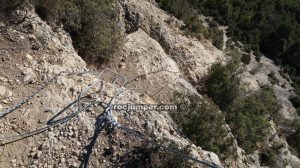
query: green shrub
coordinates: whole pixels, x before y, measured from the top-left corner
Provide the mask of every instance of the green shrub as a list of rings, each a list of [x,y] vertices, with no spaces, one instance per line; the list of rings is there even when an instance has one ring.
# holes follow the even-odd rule
[[[238,142],[239,146],[243,148],[245,152],[249,154],[253,152],[256,148],[257,143],[265,141],[266,137],[269,133],[270,126],[268,118],[272,118],[276,119],[278,116],[279,106],[273,92],[270,88],[266,87],[262,87],[260,90],[247,93],[246,92],[242,95],[235,99],[226,112],[226,123],[228,123],[231,128],[232,132],[235,136]]]
[[[245,64],[247,65],[250,64],[251,60],[251,55],[249,54],[243,54],[242,58],[241,56],[241,61]]]
[[[234,59],[226,65],[219,63],[213,65],[210,69],[206,84],[207,90],[207,94],[225,113],[226,122],[230,127],[240,147],[242,147],[248,154],[253,152],[256,148],[257,143],[261,143],[266,140],[270,128],[269,119],[273,119],[276,123],[281,119],[279,113],[279,107],[276,96],[274,94],[271,88],[262,86],[260,90],[256,91],[248,91],[242,86],[240,86],[240,79],[239,74],[244,71],[240,67],[240,56],[235,50],[231,50],[228,54]]]
[[[47,8],[41,11],[50,10],[51,14],[55,14],[56,20],[64,25],[64,28],[71,36],[75,47],[78,51],[81,56],[87,61],[91,63],[98,63],[103,60],[107,60],[111,58],[122,46],[124,37],[123,37],[120,29],[116,22],[117,13],[113,5],[114,0],[55,0],[57,1],[40,0],[38,5],[35,6],[39,9]],[[43,14],[50,12],[39,12]]]
[[[276,158],[279,153],[280,155],[280,151],[284,146],[284,144],[280,143],[275,143],[274,145],[273,143],[271,147],[270,147],[266,144],[267,147],[264,147],[264,148],[260,154],[260,160],[261,166],[269,166],[273,167],[276,162],[277,158]]]
[[[81,18],[81,12],[82,12],[75,0],[70,1],[64,1],[60,0],[56,6],[56,10],[58,17],[59,15],[59,20],[63,23],[64,29],[72,35],[78,35],[82,27]]]
[[[295,108],[297,113],[298,113],[299,116],[300,114],[300,95],[299,97],[300,93],[300,87],[299,86],[294,89],[296,90],[294,90],[297,95],[294,96],[290,98],[290,100]]]
[[[270,83],[274,85],[275,84],[279,84],[279,81],[276,76],[274,72],[272,72],[268,74],[268,79]]]
[[[228,133],[225,127],[225,120],[224,116],[219,109],[210,99],[206,98],[200,99],[202,98],[192,96],[188,98],[189,102],[184,98],[180,95],[176,95],[175,98],[178,103],[188,103],[188,109],[181,111],[176,111],[171,114],[172,118],[178,125],[181,129],[184,134],[197,145],[201,146],[203,149],[215,152],[222,158],[234,156],[234,151],[232,148],[233,139],[228,138]]]
[[[174,168],[172,167],[181,168],[187,168],[192,166],[187,162],[187,160],[183,158],[162,150],[160,148],[153,146],[144,144],[140,147],[136,147],[131,151],[120,157],[119,166],[117,167],[126,168],[135,168],[139,167],[150,168]],[[181,151],[177,148],[179,147],[173,143],[172,143],[167,147]]]
[[[111,7],[104,2],[100,1],[98,2],[88,1],[84,1],[84,3],[80,4],[81,8],[81,19],[82,27],[80,30],[79,36],[75,38],[75,45],[79,50],[81,55],[89,61],[96,61],[101,60],[112,57],[120,48],[122,46],[123,42],[121,31],[117,25],[112,19],[116,17],[116,13],[111,9]]]
[[[208,77],[206,82],[207,94],[220,108],[220,109],[225,110],[233,101],[237,96],[239,92],[239,81],[240,79],[236,76],[234,75],[237,68],[236,65],[235,61],[231,62],[226,65],[224,65],[220,63],[214,64],[210,69]]]
[[[300,16],[300,4],[298,0],[265,0],[263,1],[255,0],[185,0],[188,2],[196,9],[203,14],[207,16],[212,16],[218,22],[224,25],[229,25],[228,34],[234,41],[241,41],[245,46],[248,51],[253,50],[256,54],[256,60],[260,62],[261,56],[260,52],[274,60],[278,64],[290,66],[295,72],[295,76],[299,77],[300,73],[300,35],[299,30],[300,24],[299,20]]]
[[[208,29],[204,26],[203,25],[201,20],[199,17],[198,9],[192,4],[185,0],[156,0],[159,4],[161,8],[169,12],[179,19],[183,21],[185,23],[185,27],[183,27],[183,28],[187,34],[195,37],[199,39],[201,39],[204,37],[210,40],[214,46],[215,46],[219,49],[222,49],[224,41],[223,36],[223,32],[216,27],[211,27],[213,28]]]
[[[224,43],[223,31],[219,30],[217,27],[213,27],[208,29],[209,31],[209,37],[206,37],[211,40],[212,44],[217,48],[221,50],[223,49]]]
[[[262,55],[261,53],[256,51],[255,53],[254,51],[255,58],[257,62],[260,62]]]
[[[292,122],[291,127],[294,132],[294,133],[287,137],[287,141],[289,145],[290,145],[293,152],[299,157],[300,157],[300,142],[299,144],[300,140],[300,118],[297,118]]]
[[[14,10],[25,2],[25,0],[1,0],[0,3],[0,9],[1,13],[3,11],[12,11]]]

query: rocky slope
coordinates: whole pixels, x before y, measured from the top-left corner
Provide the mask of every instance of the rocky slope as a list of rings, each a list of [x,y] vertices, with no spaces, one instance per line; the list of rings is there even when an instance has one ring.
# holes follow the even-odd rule
[[[60,28],[53,30],[35,14],[32,8],[27,8],[16,12],[15,16],[25,20],[19,24],[1,23],[1,107],[8,108],[29,95],[56,75],[59,75],[46,89],[21,108],[2,118],[1,131],[1,138],[33,130],[46,124],[49,119],[77,98],[78,93],[90,83],[97,80],[97,72],[91,72],[80,75],[61,75],[60,72],[80,72],[87,71],[86,64],[75,52],[70,37]],[[43,133],[17,142],[1,146],[1,167],[78,167],[87,153],[86,147],[90,142],[89,138],[93,136],[96,126],[96,117],[103,112],[103,109],[95,108],[81,114],[73,120],[64,125],[58,126]],[[164,112],[151,111],[143,114],[121,112],[116,114],[120,123],[146,134],[152,132],[159,139],[163,137],[175,141],[182,148],[191,144],[188,140],[177,134],[168,115]],[[113,135],[100,134],[93,149],[89,167],[114,167],[114,161],[136,146],[140,146],[143,141],[121,131],[116,131]],[[115,102],[120,104],[133,103],[156,103],[151,97],[138,91],[133,92],[123,87],[126,91]],[[103,97],[95,97],[106,103],[120,89],[120,85],[114,85],[109,80],[104,82]],[[204,151],[199,147],[191,146],[190,149],[194,156],[200,159],[211,160],[219,164],[218,158],[215,154]],[[157,42],[153,40],[145,33],[141,32],[142,37],[146,36],[153,45],[160,53],[159,57],[163,58],[163,51]],[[184,90],[197,94],[193,87],[184,80],[180,79],[180,84]],[[102,155],[107,150],[111,148],[115,150],[112,154],[106,157]],[[173,62],[173,69],[168,69],[178,73],[178,66]],[[131,34],[128,38],[138,39],[137,34]],[[132,42],[128,41],[124,48],[129,47]],[[67,113],[76,110],[73,106]]]
[[[121,89],[126,91],[116,99],[115,103],[120,104],[132,103],[137,104],[169,103],[174,91],[201,96],[193,85],[199,82],[213,63],[227,60],[223,52],[215,48],[210,42],[205,40],[201,41],[191,37],[187,37],[180,29],[182,22],[158,8],[153,0],[126,0],[116,3],[121,12],[119,18],[123,30],[127,33],[125,45],[119,56],[105,64],[101,69],[109,69],[125,76],[132,83],[122,87],[122,81],[114,82],[114,77],[108,74],[100,77],[104,82],[104,87],[101,94],[94,94],[101,89],[97,85],[93,90],[93,94],[85,100],[87,104],[93,100],[99,100],[107,103]],[[1,60],[0,69],[0,110],[11,107],[21,99],[25,98],[56,75],[59,76],[38,95],[19,109],[1,119],[0,129],[1,137],[19,134],[43,126],[57,113],[76,99],[79,92],[98,79],[97,76],[101,70],[89,71],[85,62],[81,59],[73,48],[71,38],[60,28],[52,28],[39,18],[31,6],[13,13],[14,21],[20,21],[12,24],[6,20],[0,21],[0,56]],[[65,124],[50,129],[40,134],[12,143],[0,147],[1,154],[0,167],[78,167],[87,160],[90,167],[115,167],[122,166],[123,158],[137,147],[145,143],[140,139],[121,130],[110,131],[104,130],[98,134],[97,129],[99,127],[97,118],[105,110],[101,107],[95,107],[83,112]],[[192,156],[202,160],[207,160],[226,167],[260,167],[258,155],[244,156],[242,150],[238,148],[239,157],[234,160],[220,161],[217,155],[194,145],[187,139],[177,132],[177,128],[166,112],[152,111],[140,113],[121,111],[113,111],[120,123],[134,129],[147,136],[151,134],[153,139],[173,141],[182,149],[187,148]],[[254,89],[259,87],[259,83],[268,82],[269,71],[274,71],[280,82],[274,87],[280,101],[283,106],[282,113],[287,117],[293,117],[296,113],[288,99],[291,87],[288,82],[278,74],[279,69],[267,59],[263,59],[263,65],[254,73],[250,73],[258,66],[258,62],[252,61],[243,79]],[[283,160],[287,160],[287,166],[296,167],[300,165],[299,159],[290,153],[287,149],[283,149],[281,157],[280,166]],[[76,110],[76,106],[73,106],[59,117],[65,116]],[[201,167],[203,166],[191,162],[193,167]],[[71,74],[60,74],[65,71]],[[277,141],[285,141],[278,137]],[[77,72],[85,72],[83,75]]]

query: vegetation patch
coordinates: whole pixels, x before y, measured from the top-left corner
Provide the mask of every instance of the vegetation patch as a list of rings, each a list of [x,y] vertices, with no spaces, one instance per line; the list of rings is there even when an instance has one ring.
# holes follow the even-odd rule
[[[299,144],[300,140],[300,119],[299,117],[295,119],[294,120],[291,125],[292,132],[293,132],[289,137],[288,135],[287,141],[291,148],[291,152],[292,150],[294,154],[295,153],[299,158],[300,156],[300,142]]]
[[[214,46],[215,46],[219,49],[223,49],[224,40],[223,36],[223,32],[216,27],[218,26],[213,26],[210,28],[206,28],[202,23],[201,19],[199,18],[199,14],[196,8],[189,3],[188,1],[184,0],[156,0],[159,4],[161,8],[169,12],[179,19],[183,21],[185,24],[185,26],[181,28],[189,35],[191,35],[199,39],[205,38],[210,40]]]
[[[278,86],[279,82],[279,81],[276,76],[274,72],[272,72],[268,74],[268,79],[270,83],[274,85],[275,84],[277,84]]]
[[[257,144],[265,141],[268,134],[269,134],[270,128],[269,120],[274,119],[272,120],[278,121],[280,117],[278,112],[280,108],[278,104],[277,99],[270,87],[262,86],[260,90],[254,91],[249,91],[240,85],[240,79],[239,74],[244,71],[240,66],[239,55],[235,52],[231,53],[232,61],[225,65],[218,63],[212,66],[209,72],[206,83],[206,93],[220,108],[225,114],[226,123],[230,126],[231,130],[238,142],[238,145],[244,149],[249,154],[256,150]]]
[[[228,134],[229,133],[225,127],[225,120],[224,115],[216,105],[207,97],[201,98],[194,96],[188,97],[184,97],[180,94],[176,94],[175,98],[178,103],[188,103],[188,109],[183,111],[176,111],[171,114],[172,118],[178,125],[181,129],[184,134],[197,145],[201,146],[205,150],[216,152],[221,158],[223,158],[231,156],[235,156],[233,145],[233,138],[229,137]]]
[[[300,116],[300,95],[299,97],[300,93],[300,87],[296,87],[298,88],[295,88],[295,93],[298,94],[290,98],[290,100],[295,108],[296,108],[296,110],[299,116]]]
[[[182,130],[184,134],[188,136],[192,141],[206,150],[210,150],[216,152],[222,159],[234,154],[228,146],[232,146],[232,139],[226,139],[226,135],[228,134],[223,126],[228,124],[240,147],[249,155],[259,148],[259,144],[265,143],[270,132],[270,120],[274,120],[275,122],[279,122],[281,118],[278,111],[280,107],[276,97],[273,92],[272,88],[265,86],[261,86],[261,89],[254,91],[250,91],[245,86],[241,86],[240,81],[240,75],[245,71],[241,65],[241,58],[242,54],[238,51],[234,49],[228,51],[228,57],[232,59],[227,64],[217,63],[211,66],[209,73],[204,84],[205,86],[201,93],[205,94],[209,97],[202,99],[195,97],[190,97],[188,102],[190,109],[172,114],[174,120]]]
[[[230,0],[187,0],[191,5],[196,7],[200,12],[213,17],[220,23],[229,26],[229,35],[242,42],[255,51],[262,51],[262,52],[275,60],[282,61],[284,63],[292,66],[299,71],[299,63],[300,59],[299,55],[300,35],[299,31],[300,11],[300,5],[299,1],[291,0],[282,0],[250,1],[242,0],[238,1]]]
[[[185,2],[188,3],[196,9],[200,13],[202,13],[208,16],[212,16],[218,23],[229,26],[228,35],[235,41],[241,41],[249,51],[253,50],[257,60],[260,61],[261,53],[262,53],[272,59],[278,64],[283,66],[286,73],[290,74],[294,87],[299,87],[300,83],[300,5],[298,0],[263,0],[265,1],[255,0],[250,1],[244,0],[188,0]]]
[[[257,143],[261,143],[266,140],[267,135],[269,135],[270,128],[269,119],[276,118],[279,109],[276,98],[273,93],[271,89],[267,87],[263,87],[263,88],[259,90],[246,93],[241,96],[237,97],[226,111],[226,122],[231,126],[232,132],[235,136],[237,140],[239,145],[249,154],[253,152],[257,149]]]
[[[296,112],[297,112],[299,116],[300,114],[300,97],[298,96],[291,98],[290,100],[295,108],[296,108]]]
[[[249,54],[243,54],[241,60],[243,63],[247,65],[250,64],[251,60],[251,55]]]
[[[237,76],[244,71],[243,70],[240,66],[240,64],[241,54],[236,50],[233,49],[228,51],[228,57],[233,58],[225,65],[221,63],[217,63],[212,65],[209,71],[209,74],[206,79],[205,84],[206,91],[204,91],[204,94],[206,94],[219,106],[222,111],[226,110],[238,95],[240,90],[240,78]]]
[[[114,54],[119,51],[123,44],[124,38],[118,25],[116,21],[117,14],[116,10],[113,6],[114,0],[59,0],[53,1],[43,0],[39,0],[39,2],[36,6],[36,9],[40,16],[45,19],[54,18],[56,24],[62,23],[64,26],[64,28],[71,36],[75,47],[78,51],[81,56],[87,61],[91,63],[100,63],[101,61],[111,59]]]
[[[190,163],[189,163],[183,158],[167,152],[168,151],[161,150],[160,148],[147,144],[145,144],[140,147],[136,147],[131,151],[120,157],[119,166],[119,167],[124,168],[135,168],[139,167],[150,168],[184,168],[191,167]],[[171,143],[168,147],[178,150],[178,146],[173,143]]]
[[[24,0],[1,0],[0,5],[0,9],[1,13],[3,11],[12,11],[16,9],[18,7],[26,1]]]
[[[278,154],[280,154],[280,151],[283,147],[284,149],[284,144],[277,142],[278,143],[274,143],[270,148],[266,143],[267,148],[266,146],[265,150],[264,148],[260,154],[260,162],[261,166],[274,166],[276,162]]]

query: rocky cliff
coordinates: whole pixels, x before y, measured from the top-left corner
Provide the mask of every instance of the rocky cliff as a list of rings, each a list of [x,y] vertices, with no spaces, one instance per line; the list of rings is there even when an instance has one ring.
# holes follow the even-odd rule
[[[92,83],[98,80],[103,80],[103,88],[97,85],[90,92],[83,102],[87,105],[95,100],[108,103],[113,96],[120,90],[125,90],[115,100],[115,104],[148,104],[169,103],[172,98],[174,91],[190,95],[201,96],[194,85],[200,81],[213,63],[224,62],[228,59],[223,52],[214,47],[208,40],[199,40],[184,34],[180,28],[184,23],[160,9],[153,0],[126,0],[117,2],[117,7],[120,11],[119,16],[120,25],[126,35],[126,40],[123,48],[119,55],[106,63],[99,69],[90,70],[72,46],[72,41],[69,35],[60,27],[52,28],[36,14],[32,6],[27,6],[13,13],[10,20],[4,19],[0,24],[0,69],[0,111],[10,108],[46,84],[45,88],[20,108],[1,118],[0,130],[2,143],[7,141],[6,137],[22,134],[45,126],[56,114],[59,119],[76,112],[77,107],[73,104],[66,111],[60,112],[78,98],[78,94]],[[108,129],[99,130],[99,116],[103,113],[105,108],[98,106],[92,106],[66,122],[47,129],[36,135],[11,143],[0,146],[1,155],[0,162],[1,167],[78,167],[86,162],[92,167],[120,167],[128,162],[128,155],[137,148],[145,144],[145,141],[121,129],[112,130]],[[171,141],[175,143],[179,150],[185,149],[192,157],[226,167],[260,167],[258,155],[246,156],[235,142],[239,156],[235,159],[221,160],[214,152],[202,150],[201,146],[196,146],[179,132],[176,125],[165,111],[149,111],[141,113],[122,111],[113,111],[115,117],[119,123],[135,130],[142,134],[166,145]],[[264,59],[260,65],[253,58],[242,78],[244,82],[250,84],[250,89],[258,88],[260,83],[270,84],[267,77],[271,70],[280,81],[274,88],[282,106],[282,114],[288,118],[292,118],[297,114],[288,99],[291,93],[291,87],[288,81],[280,76],[279,69],[269,59]],[[286,147],[282,152],[278,165],[284,167],[299,167],[300,161]],[[123,81],[107,71],[102,75],[98,76],[105,68],[117,73],[126,78],[128,84],[124,85]],[[204,167],[206,166],[189,161],[190,167]],[[286,142],[277,136],[274,128],[275,140]]]

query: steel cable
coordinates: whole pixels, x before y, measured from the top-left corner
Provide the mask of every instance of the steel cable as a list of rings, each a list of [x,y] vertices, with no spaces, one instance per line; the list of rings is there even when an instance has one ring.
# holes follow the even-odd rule
[[[219,166],[213,162],[206,161],[197,159],[181,152],[175,149],[159,144],[156,142],[147,138],[142,135],[138,133],[134,130],[130,128],[124,126],[118,123],[114,118],[112,110],[112,104],[114,99],[126,90],[121,90],[123,91],[120,91],[113,96],[108,104],[107,108],[105,110],[107,121],[108,122],[117,128],[119,128],[144,140],[152,144],[164,149],[169,152],[181,157],[188,159],[206,166],[213,168],[220,168],[220,166]]]
[[[91,71],[86,71],[82,72],[62,72],[56,75],[52,78],[45,84],[40,87],[30,95],[24,99],[23,99],[16,104],[12,107],[7,109],[2,112],[0,112],[0,119],[7,115],[16,110],[28,102],[34,97],[40,93],[46,88],[51,84],[49,83],[51,83],[61,75],[65,73],[65,74],[70,75],[78,74],[78,75],[90,72]]]
[[[101,102],[97,101],[92,102],[87,106],[81,109],[80,106],[80,100],[86,98],[86,96],[82,97],[82,95],[94,86],[99,83],[101,83],[101,92],[103,87],[103,81],[99,80],[89,86],[81,92],[76,100],[72,102],[48,121],[46,126],[24,133],[17,135],[4,137],[0,137],[0,145],[8,144],[43,132],[51,128],[56,126],[67,122],[78,115],[82,111],[84,111],[89,108],[98,104],[103,103],[107,105],[103,114],[106,119],[104,124],[110,124],[116,127],[125,131],[130,134],[132,134],[150,143],[164,149],[169,152],[181,157],[188,159],[206,166],[214,168],[219,168],[221,167],[212,162],[197,159],[181,152],[175,149],[170,148],[162,145],[152,140],[145,137],[134,130],[130,128],[124,126],[118,123],[113,115],[112,104],[115,98],[125,91],[125,90],[120,91],[115,94],[108,103]],[[17,109],[26,103],[31,99],[42,91],[53,81],[61,74],[67,72],[62,72],[50,80],[44,85],[42,86],[26,98],[22,100],[13,107],[1,113],[0,114],[0,118],[1,118]],[[72,113],[65,117],[55,120],[54,119],[78,102],[78,106],[76,111]],[[120,75],[118,76],[123,78],[124,82],[122,85],[123,87],[126,83],[126,78]],[[103,70],[98,77],[99,79],[103,72],[107,71],[111,73],[112,72],[108,70]],[[81,72],[80,74],[87,73],[85,72]],[[76,73],[67,73],[70,74],[78,74]],[[117,81],[117,75],[115,74]]]
[[[96,101],[81,109],[83,110],[74,112],[63,118],[59,119],[55,121],[48,122],[47,125],[37,129],[24,133],[22,133],[18,135],[4,137],[0,137],[0,145],[4,145],[24,139],[34,135],[36,135],[43,132],[48,130],[50,128],[63,124],[67,122],[78,115],[81,111],[85,111],[87,109],[95,105],[95,104],[99,104],[102,102],[98,102]],[[75,101],[70,104],[72,105],[69,105],[60,112],[58,113],[61,113],[65,111],[75,104],[78,100],[75,100]]]

